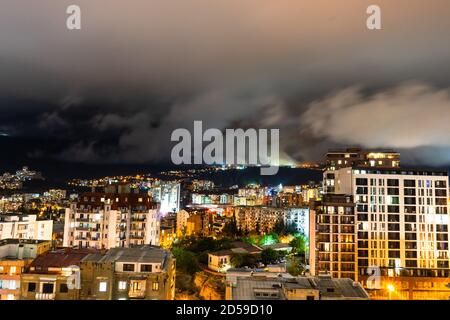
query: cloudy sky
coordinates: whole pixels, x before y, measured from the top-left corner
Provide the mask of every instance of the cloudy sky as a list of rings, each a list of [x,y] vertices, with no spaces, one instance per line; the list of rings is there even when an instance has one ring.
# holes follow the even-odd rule
[[[171,148],[170,135],[174,128],[192,127],[193,120],[204,120],[204,127],[225,128],[279,128],[283,159],[287,161],[318,161],[329,147],[352,146],[396,148],[401,151],[404,159],[413,164],[444,166],[450,165],[450,2],[446,0],[316,0],[312,1],[276,0],[69,0],[2,0],[0,7],[0,140],[37,141],[23,146],[18,143],[13,151],[32,159],[53,159],[91,163],[156,163],[169,161]],[[377,3],[382,9],[382,31],[369,31],[366,27],[366,7]],[[66,7],[72,4],[80,5],[82,12],[82,31],[69,31],[66,27]]]

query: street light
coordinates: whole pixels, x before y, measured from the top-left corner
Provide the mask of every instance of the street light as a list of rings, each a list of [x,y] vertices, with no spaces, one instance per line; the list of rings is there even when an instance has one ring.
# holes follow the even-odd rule
[[[393,284],[388,284],[387,287],[387,289],[389,293],[389,300],[393,299],[392,298],[392,294],[395,290],[395,288]]]

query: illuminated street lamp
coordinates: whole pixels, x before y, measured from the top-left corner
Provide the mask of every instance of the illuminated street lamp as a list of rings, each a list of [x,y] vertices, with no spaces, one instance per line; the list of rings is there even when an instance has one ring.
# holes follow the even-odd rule
[[[387,288],[389,295],[389,300],[393,299],[392,298],[392,294],[395,290],[395,288],[393,284],[389,284],[388,283]]]

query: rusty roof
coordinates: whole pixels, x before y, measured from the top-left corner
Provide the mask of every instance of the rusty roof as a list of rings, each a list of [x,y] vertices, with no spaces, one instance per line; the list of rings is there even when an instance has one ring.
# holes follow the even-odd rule
[[[80,261],[86,256],[92,253],[94,253],[98,250],[92,249],[75,249],[65,248],[65,249],[54,251],[48,252],[40,255],[31,263],[30,268],[34,267],[36,272],[42,271],[51,268],[61,268],[68,267],[74,265],[79,265]]]

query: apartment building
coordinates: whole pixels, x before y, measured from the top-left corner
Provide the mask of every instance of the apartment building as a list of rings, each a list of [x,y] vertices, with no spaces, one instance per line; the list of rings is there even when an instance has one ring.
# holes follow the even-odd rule
[[[269,232],[274,229],[277,222],[283,221],[284,223],[293,225],[298,232],[308,235],[309,208],[305,207],[293,208],[254,207],[234,207],[234,214],[238,228],[251,232]]]
[[[286,225],[293,226],[297,232],[302,234],[308,237],[309,235],[309,207],[299,207],[297,208],[293,208],[285,209],[284,217],[284,221]]]
[[[25,270],[21,276],[20,300],[80,300],[80,270],[79,266],[82,259],[89,254],[94,252],[94,249],[74,249],[67,248],[60,250],[47,252],[38,256]]]
[[[123,300],[134,299],[157,300],[173,300],[175,295],[175,260],[170,252],[161,248],[152,246],[140,246],[142,247],[124,248],[115,248],[111,249],[107,252],[100,252],[88,255],[81,262],[81,293],[80,298],[90,300]]]
[[[394,151],[388,150],[364,150],[357,148],[347,148],[349,149],[337,150],[331,150],[326,155],[325,167],[326,169],[323,182],[324,193],[332,193],[339,194],[340,192],[335,189],[335,171],[343,168],[354,167],[369,168],[392,169],[396,169],[400,167],[400,154]]]
[[[78,201],[71,204],[70,208],[66,208],[64,231],[64,239],[63,243],[65,247],[75,247],[105,249],[117,247],[126,247],[134,245],[143,245],[148,244],[159,245],[160,235],[160,221],[157,206],[148,195],[137,194],[109,193],[86,193],[80,197]]]
[[[323,274],[329,274],[334,278],[349,278],[354,280],[358,279],[357,260],[356,229],[356,223],[355,206],[352,196],[327,194],[321,201],[317,201],[311,202],[310,219],[310,239],[309,243],[310,247],[310,271],[312,275]]]
[[[7,213],[7,214],[0,214],[0,240],[7,239],[22,239],[45,240],[52,240],[53,220],[39,220],[36,215],[30,214]]]
[[[6,239],[4,240],[0,240],[0,300],[18,300],[20,297],[20,282],[21,274],[25,269],[37,256],[51,250],[51,241],[40,240],[14,239]]]
[[[390,168],[389,163],[376,161],[362,166],[356,165],[352,167],[329,167],[324,173],[324,183],[327,194],[339,194],[352,196],[354,202],[356,259],[357,277],[373,296],[400,299],[415,299],[432,298],[441,299],[450,297],[449,278],[450,274],[449,263],[449,222],[448,187],[448,171],[397,168],[398,157],[393,154],[380,154],[373,158],[392,161]],[[323,247],[332,245],[334,233],[330,233],[330,242],[323,241]],[[332,263],[339,263],[331,251],[329,255]],[[317,233],[315,247],[319,248],[317,241],[324,237]],[[318,266],[328,265],[319,261]],[[316,271],[328,271],[325,267]],[[324,210],[320,206],[316,212]],[[340,233],[339,237],[346,235]]]
[[[236,269],[228,269],[226,277],[226,300],[370,300],[369,295],[359,283],[352,280],[343,278],[335,279],[328,276],[306,277],[294,277],[287,273],[269,272],[262,270]]]

